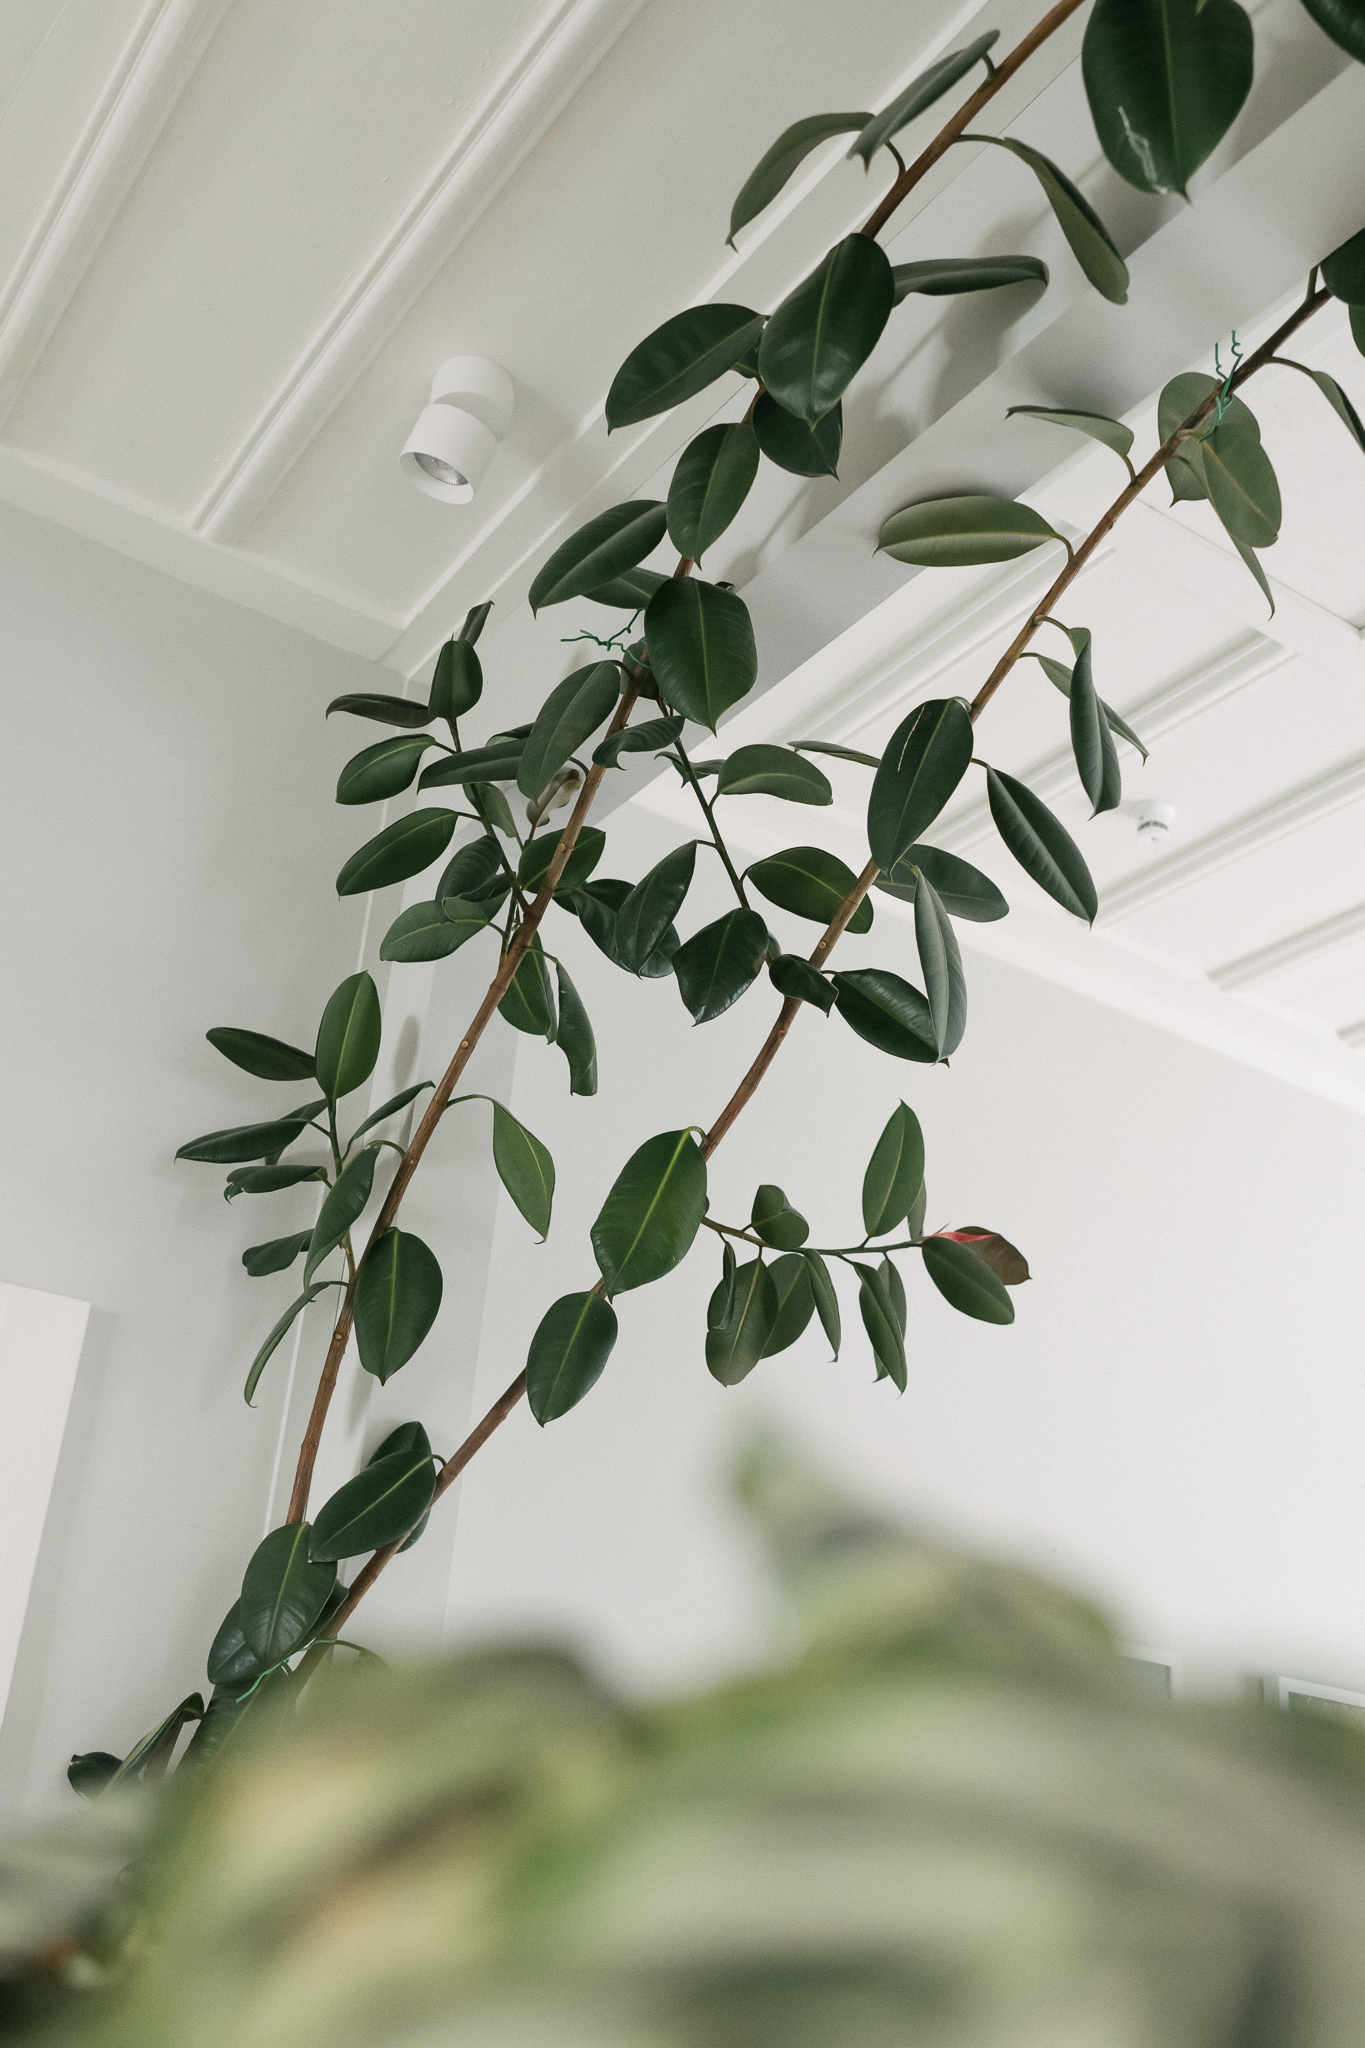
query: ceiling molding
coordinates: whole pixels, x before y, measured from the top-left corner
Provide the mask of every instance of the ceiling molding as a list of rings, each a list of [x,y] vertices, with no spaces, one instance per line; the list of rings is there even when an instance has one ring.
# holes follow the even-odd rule
[[[1332,917],[1293,933],[1274,943],[1210,971],[1209,979],[1229,993],[1250,986],[1282,970],[1365,934],[1365,904],[1359,904]]]
[[[189,519],[190,530],[219,543],[236,541],[273,494],[412,303],[450,255],[642,5],[644,0],[559,0],[485,99],[349,290],[338,300]]]
[[[15,267],[0,293],[0,426],[7,420],[89,265],[168,122],[226,12],[230,0],[151,0],[127,41]]]

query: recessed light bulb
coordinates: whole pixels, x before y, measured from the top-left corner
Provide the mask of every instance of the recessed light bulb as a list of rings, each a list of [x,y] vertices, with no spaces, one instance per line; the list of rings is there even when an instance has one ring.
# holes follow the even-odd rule
[[[415,451],[415,461],[425,473],[442,483],[457,488],[463,488],[467,485],[465,476],[451,464],[439,457],[423,451]]]

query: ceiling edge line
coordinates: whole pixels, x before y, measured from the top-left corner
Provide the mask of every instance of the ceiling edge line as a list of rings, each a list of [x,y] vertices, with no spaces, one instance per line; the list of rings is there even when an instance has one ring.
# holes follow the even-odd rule
[[[1268,977],[1282,969],[1331,950],[1355,937],[1365,933],[1365,902],[1308,927],[1302,928],[1269,945],[1209,971],[1209,979],[1226,992],[1238,991]]]

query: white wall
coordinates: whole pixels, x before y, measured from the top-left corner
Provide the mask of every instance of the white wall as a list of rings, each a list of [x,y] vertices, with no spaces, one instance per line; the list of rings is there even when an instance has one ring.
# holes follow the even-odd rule
[[[728,1393],[704,1369],[704,1311],[721,1259],[708,1234],[677,1274],[618,1302],[622,1336],[605,1376],[579,1409],[542,1432],[522,1407],[480,1455],[463,1484],[449,1622],[456,1638],[546,1627],[584,1637],[633,1685],[702,1677],[746,1654],[766,1602],[747,1545],[722,1496],[727,1451],[759,1417],[777,1420],[860,1485],[935,1526],[1031,1560],[1101,1594],[1133,1638],[1201,1662],[1365,1684],[1365,1532],[1359,1478],[1365,1406],[1358,1267],[1365,1213],[1361,1118],[989,958],[967,956],[972,1022],[949,1071],[906,1065],[874,1053],[840,1023],[803,1012],[771,1075],[711,1165],[712,1213],[742,1223],[759,1180],[776,1180],[813,1222],[813,1243],[856,1240],[863,1164],[898,1095],[917,1108],[928,1136],[929,1223],[987,1223],[1021,1244],[1034,1268],[1010,1330],[955,1316],[907,1258],[909,1392],[875,1385],[853,1293],[843,1289],[846,1350],[835,1365],[817,1328]],[[566,1100],[558,1054],[528,1045],[518,1064],[516,1110],[553,1149],[559,1173],[555,1230],[542,1250],[513,1215],[500,1217],[475,1407],[482,1412],[522,1364],[530,1334],[548,1300],[595,1277],[586,1234],[608,1185],[633,1144],[655,1131],[712,1120],[768,1028],[777,999],[761,988],[721,1020],[693,1030],[670,982],[632,986],[564,919],[554,930],[597,1025],[603,1091],[593,1104]],[[634,804],[612,821],[605,872],[637,876],[680,835]],[[912,925],[880,898],[871,935],[844,943],[849,957],[915,974]],[[812,929],[772,912],[773,925],[806,950]],[[702,897],[687,906],[684,931],[703,922]]]

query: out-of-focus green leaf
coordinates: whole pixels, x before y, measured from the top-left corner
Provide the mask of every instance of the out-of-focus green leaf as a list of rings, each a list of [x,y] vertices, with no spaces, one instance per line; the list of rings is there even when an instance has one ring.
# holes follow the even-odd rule
[[[1352,306],[1365,303],[1365,228],[1350,238],[1325,258],[1321,266],[1322,283],[1334,296]],[[1356,0],[1356,11],[1364,24],[1365,19]]]
[[[868,969],[833,974],[838,1012],[859,1036],[890,1055],[921,1062],[936,1062],[939,1056],[933,1021],[925,997],[899,976],[885,970]]]
[[[764,386],[778,404],[812,428],[831,411],[879,341],[894,301],[894,283],[886,254],[874,237],[853,233],[831,248],[815,271],[781,303],[765,326],[758,354],[759,373]]]
[[[1033,792],[1003,771],[987,770],[989,809],[1005,844],[1026,872],[1063,908],[1093,924],[1098,905],[1094,884],[1083,857],[1064,827]]]
[[[258,1078],[275,1081],[295,1082],[315,1078],[315,1065],[313,1055],[266,1035],[234,1027],[214,1027],[205,1034],[208,1042],[235,1065]]]
[[[1234,121],[1250,91],[1253,73],[1253,33],[1250,18],[1236,0],[1096,0],[1087,25],[1082,48],[1082,75],[1100,143],[1115,171],[1140,190],[1151,194],[1178,193],[1186,197],[1188,178],[1205,162]]]
[[[697,562],[730,525],[751,489],[759,466],[759,447],[752,425],[746,421],[707,428],[688,445],[675,468],[667,499],[668,534],[681,555]]]
[[[608,431],[644,420],[679,405],[702,390],[735,365],[763,331],[763,318],[748,308],[731,304],[708,304],[687,309],[666,321],[633,350],[616,374],[605,402]]]
[[[391,1454],[368,1465],[332,1495],[316,1517],[309,1542],[309,1554],[316,1563],[333,1562],[379,1549],[408,1535],[431,1506],[436,1474],[432,1458],[418,1449]]]
[[[847,865],[821,847],[794,847],[759,861],[746,870],[746,877],[770,903],[827,927],[858,881]],[[865,898],[845,929],[854,934],[866,933],[873,921],[873,906]]]
[[[705,1160],[690,1130],[665,1132],[646,1141],[632,1155],[616,1179],[591,1230],[592,1246],[610,1296],[650,1283],[672,1270],[688,1252],[705,1213],[707,1177]]]
[[[714,1019],[728,1009],[752,984],[763,967],[768,941],[767,926],[755,911],[736,907],[699,931],[679,948],[672,962],[681,998],[697,1025]]]
[[[921,567],[973,566],[1011,560],[1060,537],[1045,519],[1030,507],[1009,499],[980,495],[925,500],[892,513],[880,530],[878,548],[899,561]]]
[[[358,895],[399,882],[422,872],[446,851],[458,822],[456,813],[447,809],[431,808],[414,811],[394,822],[356,851],[345,863],[337,876],[336,887],[339,896]]]
[[[533,611],[585,595],[642,562],[662,542],[666,529],[666,509],[662,501],[645,500],[624,502],[592,518],[557,547],[534,578],[528,596]]]
[[[947,1237],[936,1235],[923,1239],[922,1254],[929,1277],[950,1305],[961,1313],[979,1320],[1002,1325],[1012,1323],[1015,1315],[1014,1306],[1003,1284],[989,1265],[966,1246]]]
[[[973,728],[966,708],[958,699],[929,700],[915,707],[892,735],[875,776],[868,806],[868,839],[873,858],[883,870],[891,871],[944,808],[965,774],[973,753]]]
[[[310,1561],[309,1547],[312,1531],[309,1524],[301,1521],[275,1529],[260,1542],[245,1570],[238,1613],[244,1643],[263,1669],[275,1664],[290,1655],[306,1639],[336,1585],[336,1566]]]
[[[518,787],[524,796],[535,799],[546,789],[554,775],[614,713],[620,696],[621,668],[615,661],[601,661],[576,671],[555,687],[548,696],[526,741],[517,775]]]
[[[360,1268],[354,1303],[356,1340],[363,1369],[384,1383],[414,1355],[429,1333],[439,1311],[444,1283],[439,1263],[424,1241],[409,1233],[390,1228],[366,1253]]]
[[[1360,0],[1303,0],[1304,7],[1327,35],[1359,62],[1365,63],[1365,4]]]
[[[732,247],[735,235],[775,199],[803,161],[817,146],[837,134],[861,132],[873,117],[863,112],[815,114],[791,124],[765,153],[740,190],[732,209],[727,240]]]
[[[924,1181],[925,1151],[922,1130],[915,1112],[901,1101],[889,1119],[874,1148],[864,1176],[861,1201],[865,1231],[869,1238],[889,1235],[907,1216]]]
[[[721,714],[746,695],[757,679],[757,651],[748,608],[736,594],[695,577],[670,578],[649,601],[644,623],[653,673],[664,699],[673,709],[714,731]]]
[[[998,40],[1000,31],[995,28],[962,48],[945,54],[914,79],[884,110],[872,117],[849,151],[849,157],[859,156],[868,166],[875,152],[962,79],[987,53]]]
[[[535,1418],[542,1426],[569,1412],[591,1389],[605,1368],[618,1334],[617,1317],[609,1302],[592,1289],[559,1298],[542,1319],[531,1341],[526,1370],[528,1403]]]
[[[842,441],[842,406],[837,404],[813,427],[787,410],[766,392],[760,398],[754,412],[752,424],[761,453],[785,472],[805,477],[836,476]]]
[[[765,794],[804,804],[827,805],[833,802],[833,792],[827,777],[813,764],[788,748],[771,744],[757,743],[739,748],[724,761],[719,772],[716,795]]]
[[[330,997],[320,1021],[315,1056],[315,1073],[329,1100],[333,1102],[354,1091],[368,1079],[376,1063],[381,1042],[382,1020],[379,998],[373,978],[363,971],[346,978]]]

